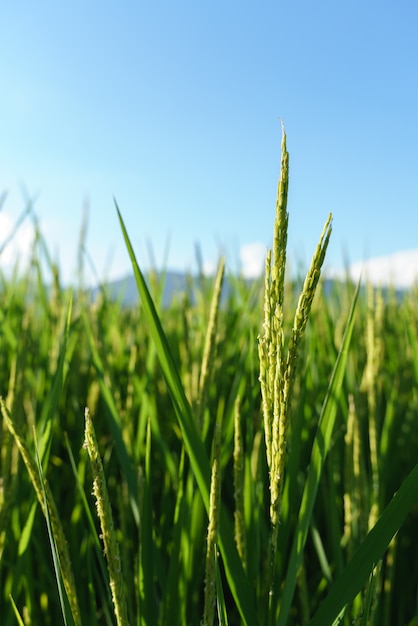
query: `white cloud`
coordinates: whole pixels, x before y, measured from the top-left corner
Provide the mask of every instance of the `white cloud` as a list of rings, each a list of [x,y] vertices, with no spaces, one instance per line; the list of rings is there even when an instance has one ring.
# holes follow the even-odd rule
[[[241,268],[243,276],[247,278],[258,278],[264,270],[265,264],[266,248],[265,244],[259,242],[247,243],[240,248],[240,253]]]
[[[361,274],[363,282],[370,282],[377,286],[394,286],[400,288],[407,288],[415,284],[418,279],[418,249],[402,251],[389,255],[375,258],[362,262],[355,262],[349,266],[348,271],[351,278],[357,281]],[[345,271],[331,271],[328,273],[333,276],[342,278],[346,275]]]
[[[216,272],[217,267],[214,261],[209,260],[205,260],[203,263],[203,267],[202,269],[204,276],[214,276]]]
[[[239,268],[243,276],[249,279],[258,278],[264,270],[265,266],[266,246],[260,242],[252,242],[254,243],[243,244],[239,250]],[[218,264],[212,260],[205,260],[203,264],[203,273],[207,276],[212,276],[216,274]]]
[[[6,274],[12,270],[18,262],[18,266],[21,270],[26,266],[30,257],[33,247],[34,233],[33,224],[26,221],[21,224],[13,234],[15,223],[6,213],[0,213],[0,267]]]

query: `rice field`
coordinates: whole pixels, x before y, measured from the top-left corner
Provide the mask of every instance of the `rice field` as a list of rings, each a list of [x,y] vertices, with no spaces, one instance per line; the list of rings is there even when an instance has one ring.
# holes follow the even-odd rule
[[[283,133],[281,167],[273,229],[273,249],[267,253],[265,276],[251,283],[228,274],[222,258],[214,279],[199,275],[166,307],[162,306],[165,274],[150,273],[147,282],[139,267],[118,207],[121,231],[131,259],[140,298],[139,306],[125,307],[103,287],[94,302],[83,286],[81,266],[80,284],[65,288],[40,233],[36,239],[30,268],[24,275],[0,276],[0,625],[223,625],[235,626],[418,625],[418,288],[403,294],[345,282],[325,284],[320,276],[332,227],[331,215],[318,229],[318,245],[305,279],[286,281],[288,154]],[[220,299],[226,274],[232,287],[227,298]]]

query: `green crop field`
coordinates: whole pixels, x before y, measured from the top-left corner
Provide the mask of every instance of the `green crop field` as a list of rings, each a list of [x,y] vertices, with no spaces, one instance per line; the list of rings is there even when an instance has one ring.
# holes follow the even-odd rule
[[[231,275],[229,298],[220,300],[225,271],[222,259],[214,280],[200,276],[166,308],[162,306],[164,274],[151,274],[146,284],[117,206],[122,234],[130,255],[141,304],[127,308],[102,289],[94,303],[82,283],[69,289],[61,286],[59,269],[49,259],[47,246],[38,232],[30,268],[24,275],[0,276],[0,625],[54,625],[245,625],[249,626],[418,625],[418,288],[413,288],[400,298],[395,291],[335,282],[326,290],[319,277],[331,232],[331,216],[318,227],[318,244],[305,280],[285,280],[287,224],[288,155],[284,133],[272,250],[267,253],[265,277],[251,283]]]

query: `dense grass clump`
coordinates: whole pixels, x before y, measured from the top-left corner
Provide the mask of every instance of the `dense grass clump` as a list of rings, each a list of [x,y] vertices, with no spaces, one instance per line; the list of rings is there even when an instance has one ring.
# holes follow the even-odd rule
[[[61,287],[58,268],[38,259],[47,246],[37,237],[31,267],[24,276],[0,278],[0,625],[113,624],[167,625],[212,624],[248,625],[417,624],[418,544],[416,537],[418,518],[418,290],[414,288],[400,298],[393,292],[336,282],[325,293],[319,278],[331,231],[331,215],[327,220],[305,281],[285,282],[287,222],[288,153],[284,134],[272,252],[267,252],[265,278],[251,283],[229,275],[232,288],[227,299],[221,299],[225,270],[222,259],[215,279],[199,277],[168,307],[161,307],[165,275],[152,275],[146,284],[119,212],[122,233],[129,251],[141,301],[140,306],[124,307],[103,289],[93,303],[86,289]]]

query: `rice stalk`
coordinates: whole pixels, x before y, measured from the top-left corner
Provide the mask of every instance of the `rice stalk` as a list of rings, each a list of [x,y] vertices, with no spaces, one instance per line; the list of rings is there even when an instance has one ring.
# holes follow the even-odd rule
[[[110,583],[115,615],[118,626],[129,626],[123,576],[122,571],[119,547],[114,527],[110,501],[107,489],[102,463],[92,420],[89,414],[89,410],[85,408],[85,444],[91,463],[93,474],[93,491],[96,501],[96,507],[101,526],[104,549],[108,564],[108,568]]]
[[[42,484],[36,463],[31,454],[17,425],[14,421],[7,408],[3,399],[0,396],[0,402],[1,412],[8,428],[14,439],[25,464],[39,503],[45,518],[50,520],[53,537],[57,548],[62,578],[72,613],[73,618],[76,626],[81,626],[81,619],[76,587],[68,546],[64,533],[62,525],[55,503],[52,493],[46,480],[44,484]]]
[[[296,310],[291,334],[286,345],[284,327],[286,253],[288,224],[287,200],[289,176],[289,157],[286,146],[286,134],[282,125],[282,150],[280,174],[277,196],[273,246],[273,259],[269,250],[266,255],[264,310],[264,335],[259,338],[260,381],[267,461],[269,470],[270,510],[271,533],[270,533],[269,607],[270,620],[273,619],[272,601],[274,594],[274,575],[280,514],[281,498],[283,488],[287,438],[291,402],[298,356],[332,230],[332,215],[330,214],[325,224],[305,279]]]
[[[216,336],[220,302],[225,268],[225,262],[223,257],[220,262],[215,280],[213,294],[210,309],[209,318],[205,340],[203,355],[199,378],[198,394],[196,410],[196,418],[200,429],[202,429],[203,412],[204,412],[209,387],[211,371],[216,349]]]
[[[234,517],[235,539],[238,552],[242,562],[245,572],[247,569],[247,549],[244,506],[244,453],[241,429],[241,423],[240,400],[238,396],[235,403],[234,422],[234,449],[233,453],[234,497],[235,506]]]
[[[221,427],[218,422],[215,426],[214,441],[214,455],[212,467],[210,489],[209,523],[208,524],[206,557],[205,578],[205,587],[204,608],[202,626],[212,626],[214,620],[216,597],[216,556],[218,548],[218,535],[221,500],[221,486],[220,463],[221,441]]]
[[[368,526],[369,530],[374,526],[380,514],[379,463],[379,441],[380,437],[377,412],[377,396],[379,381],[379,376],[383,359],[383,314],[384,308],[381,288],[375,296],[374,287],[369,282],[367,296],[367,312],[366,339],[367,361],[361,386],[361,390],[367,393],[370,461],[372,476],[372,482],[371,499]]]

